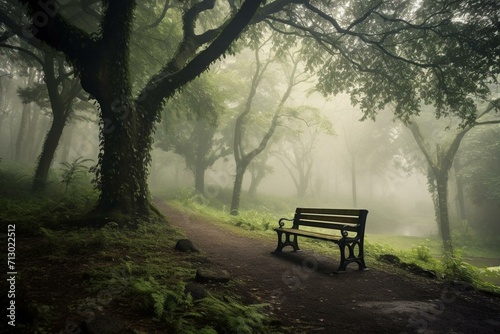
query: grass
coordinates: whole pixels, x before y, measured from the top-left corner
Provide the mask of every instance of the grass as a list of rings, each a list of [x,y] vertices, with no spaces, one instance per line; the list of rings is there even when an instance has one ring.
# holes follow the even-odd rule
[[[163,220],[139,224],[137,229],[120,228],[112,222],[102,228],[77,228],[65,226],[65,221],[82,214],[91,208],[96,199],[88,178],[74,179],[70,185],[61,183],[53,174],[48,189],[44,194],[32,195],[30,191],[31,182],[28,174],[20,174],[18,166],[1,163],[0,168],[0,224],[5,231],[7,225],[16,224],[16,251],[18,275],[15,287],[23,293],[16,294],[16,301],[20,306],[17,327],[24,333],[55,333],[68,326],[68,319],[86,320],[100,313],[110,314],[129,321],[136,333],[222,333],[227,332],[250,333],[273,333],[276,329],[270,325],[271,320],[266,314],[265,305],[244,303],[239,296],[233,294],[229,285],[222,289],[209,285],[206,298],[196,301],[185,290],[186,285],[193,280],[197,268],[207,261],[202,256],[192,253],[179,253],[174,250],[175,241],[185,237],[179,231],[172,228]],[[4,281],[1,288],[7,292]],[[24,168],[23,173],[30,172]]]

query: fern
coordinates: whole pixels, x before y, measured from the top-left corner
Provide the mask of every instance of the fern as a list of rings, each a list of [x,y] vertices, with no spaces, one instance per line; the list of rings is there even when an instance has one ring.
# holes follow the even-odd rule
[[[224,301],[217,298],[211,297],[205,298],[201,303],[203,307],[201,312],[208,318],[215,322],[218,332],[229,333],[266,333],[268,318],[262,311],[266,304],[244,305],[235,299],[230,297],[224,297]]]
[[[151,296],[153,300],[153,304],[155,316],[159,319],[161,318],[165,310],[164,306],[165,304],[165,298],[163,294],[159,293],[152,293]]]
[[[83,164],[89,161],[94,161],[91,159],[82,159],[82,157],[79,157],[71,163],[67,162],[61,162],[62,168],[61,166],[62,172],[62,178],[61,182],[65,184],[65,193],[67,192],[68,188],[76,179],[80,175],[85,172],[89,172],[89,168]]]

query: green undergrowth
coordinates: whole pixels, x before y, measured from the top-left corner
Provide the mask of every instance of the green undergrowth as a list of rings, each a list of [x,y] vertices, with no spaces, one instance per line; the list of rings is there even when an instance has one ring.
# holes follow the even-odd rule
[[[278,214],[272,212],[270,208],[261,206],[257,205],[250,206],[252,209],[241,210],[237,216],[232,215],[226,211],[224,207],[220,209],[213,199],[209,200],[205,197],[189,191],[181,191],[174,199],[169,200],[169,204],[175,206],[181,210],[186,210],[193,214],[197,214],[217,224],[221,224],[232,227],[236,227],[241,230],[255,232],[265,236],[276,226],[277,228]]]
[[[246,304],[237,296],[228,291],[208,291],[205,298],[195,301],[185,289],[186,285],[193,281],[197,267],[205,261],[201,256],[193,253],[179,253],[174,250],[175,241],[184,236],[164,222],[142,224],[135,230],[120,229],[113,223],[99,229],[77,229],[69,231],[41,228],[37,252],[40,251],[39,265],[53,264],[71,271],[75,271],[75,275],[82,278],[85,289],[80,298],[69,305],[68,312],[81,315],[113,312],[117,317],[129,318],[129,312],[151,320],[159,330],[176,333],[273,333],[269,318],[266,314],[266,304]],[[42,333],[40,322],[48,326],[45,319],[36,323],[37,330]],[[116,305],[120,305],[124,310],[116,310]],[[30,301],[33,305],[42,301]],[[144,333],[138,329],[137,333]]]
[[[369,238],[365,244],[368,257],[374,260],[378,260],[383,255],[389,254],[397,256],[402,261],[400,263],[413,264],[424,270],[432,271],[436,274],[438,278],[443,280],[465,282],[470,284],[480,290],[489,291],[500,295],[500,286],[490,282],[500,282],[500,271],[488,268],[480,268],[470,264],[464,256],[464,249],[455,249],[454,254],[450,256],[436,250],[439,248],[435,243],[425,238],[421,238],[420,242],[409,243],[403,248],[396,248],[383,243],[371,242]]]
[[[17,327],[24,333],[58,333],[64,324],[60,317],[75,318],[85,320],[97,314],[111,314],[124,320],[137,333],[149,333],[152,327],[156,332],[185,333],[272,333],[279,331],[272,326],[266,305],[244,303],[240,297],[230,291],[239,282],[233,281],[223,286],[212,284],[206,285],[206,297],[195,300],[186,290],[186,285],[193,282],[197,268],[206,264],[207,260],[197,253],[181,253],[174,250],[176,241],[185,237],[162,219],[151,222],[142,222],[134,229],[123,228],[112,222],[101,228],[79,228],[66,226],[65,221],[84,215],[95,202],[96,198],[91,186],[85,183],[78,185],[74,179],[63,184],[53,176],[47,190],[42,194],[31,195],[31,178],[3,165],[0,170],[0,226],[16,225],[17,254],[22,260],[16,282],[20,292],[16,300],[28,316],[24,319],[20,318]],[[47,296],[39,291],[40,285],[57,284],[60,290],[55,298],[45,289]],[[70,304],[61,304],[61,293],[71,296]],[[74,282],[74,289],[65,285],[66,281]],[[50,282],[41,281],[41,277],[46,277]]]
[[[251,333],[271,333],[268,317],[264,313],[264,305],[245,305],[235,296],[228,293],[208,292],[208,296],[200,300],[195,300],[185,292],[185,286],[193,280],[197,264],[203,260],[190,253],[186,257],[173,252],[175,241],[183,237],[163,223],[140,225],[138,231],[124,231],[120,229],[106,227],[102,230],[111,246],[101,251],[102,257],[113,259],[110,266],[109,261],[93,268],[86,273],[90,283],[88,289],[91,295],[106,295],[108,304],[115,302],[128,305],[134,310],[160,323],[160,327],[176,333],[224,333],[228,332]],[[99,307],[97,303],[88,305],[94,313]],[[124,257],[122,251],[126,249]]]
[[[40,235],[40,228],[45,227],[57,228],[63,222],[79,217],[82,213],[90,211],[97,199],[97,193],[90,184],[90,177],[86,175],[79,175],[70,182],[63,183],[58,171],[51,170],[45,191],[32,192],[32,168],[21,164],[9,162],[1,162],[0,167],[0,223],[7,224],[15,223],[17,231],[25,236]]]

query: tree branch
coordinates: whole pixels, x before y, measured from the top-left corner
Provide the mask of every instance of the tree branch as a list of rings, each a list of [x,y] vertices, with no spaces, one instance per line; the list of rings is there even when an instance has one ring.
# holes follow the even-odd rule
[[[359,38],[362,41],[367,44],[375,46],[380,52],[394,59],[408,63],[412,65],[417,66],[423,68],[435,68],[439,66],[429,63],[425,63],[416,61],[396,55],[385,48],[380,41],[376,41],[368,38],[364,33],[358,33],[351,30],[342,28],[336,20],[322,11],[318,8],[313,6],[309,1],[305,1],[305,7],[323,19],[331,24],[337,32],[346,35],[348,35]]]
[[[140,30],[145,30],[154,28],[158,26],[165,17],[168,10],[169,9],[171,8],[170,4],[170,0],[165,0],[165,3],[162,12],[158,18],[153,22],[142,29]]]
[[[406,125],[411,131],[415,140],[420,148],[426,159],[429,165],[433,170],[437,167],[436,162],[434,162],[431,155],[424,142],[423,136],[418,125],[415,121],[410,122],[412,123]]]
[[[43,66],[43,60],[37,55],[31,51],[21,47],[9,45],[9,44],[0,43],[0,48],[5,48],[12,49],[17,51],[22,52],[30,56],[31,57],[42,66]]]
[[[156,76],[152,78],[139,97],[139,101],[143,100],[147,96],[149,101],[143,101],[146,103],[153,103],[152,109],[157,113],[164,100],[170,97],[181,87],[194,79],[203,72],[207,70],[211,64],[224,54],[232,43],[247,26],[263,0],[246,0],[238,12],[228,24],[224,28],[215,40],[209,46],[194,57],[189,63],[182,67],[182,63],[177,65],[178,70],[173,73],[169,71],[168,65]]]
[[[95,42],[87,33],[75,26],[70,24],[58,13],[58,8],[53,4],[57,2],[48,2],[36,0],[18,0],[22,5],[27,5],[28,13],[31,18],[32,24],[29,30],[23,29],[24,37],[28,39],[33,36],[43,41],[53,48],[64,53],[76,66],[77,68],[81,68],[83,59],[88,53],[88,50],[95,46]]]

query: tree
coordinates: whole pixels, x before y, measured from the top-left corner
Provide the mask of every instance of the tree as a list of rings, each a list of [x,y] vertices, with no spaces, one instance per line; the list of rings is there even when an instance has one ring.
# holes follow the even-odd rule
[[[444,249],[448,254],[453,254],[453,248],[449,216],[448,201],[448,187],[449,173],[452,167],[454,159],[461,143],[466,134],[476,126],[494,124],[500,124],[500,120],[482,120],[493,110],[500,111],[500,100],[489,102],[485,109],[476,117],[474,123],[458,129],[454,135],[448,134],[447,138],[440,143],[436,143],[435,146],[429,143],[429,139],[430,135],[426,136],[416,120],[412,120],[407,126],[411,131],[416,142],[424,155],[427,162],[429,170],[428,175],[429,188],[433,196],[435,210],[439,229],[442,238]],[[443,130],[434,128],[433,131],[438,131]]]
[[[319,73],[318,89],[326,94],[349,93],[354,104],[360,106],[366,118],[375,118],[377,112],[389,104],[394,105],[394,115],[407,124],[413,115],[419,115],[422,106],[431,106],[437,118],[455,115],[461,120],[463,129],[475,124],[478,116],[476,99],[487,99],[490,92],[488,84],[496,81],[500,70],[498,59],[500,47],[500,27],[499,20],[500,2],[480,2],[472,0],[440,1],[425,0],[420,2],[383,1],[351,2],[346,6],[340,0],[337,7],[329,2],[317,2],[305,1],[303,10],[296,12],[285,11],[276,16],[274,29],[299,37],[310,36],[304,43],[319,43],[323,48],[322,53],[311,47],[303,48],[310,69]],[[441,222],[445,250],[452,251],[447,228]],[[438,189],[444,195],[446,189]],[[444,210],[441,219],[446,220]]]
[[[168,114],[162,118],[170,120],[165,123],[166,128],[160,140],[158,146],[167,151],[171,150],[185,158],[187,167],[193,172],[195,179],[195,190],[201,194],[205,194],[205,173],[217,160],[230,154],[229,144],[226,139],[221,136],[217,136],[219,123],[224,113],[225,107],[222,103],[220,95],[213,83],[215,79],[204,77],[187,85],[187,87],[167,103]],[[175,123],[174,118],[181,120]],[[173,130],[171,124],[176,124]]]
[[[72,113],[76,98],[81,92],[80,84],[62,58],[57,56],[52,50],[45,48],[39,51],[30,49],[29,45],[24,47],[15,45],[15,43],[8,44],[2,43],[0,47],[16,50],[28,56],[30,61],[34,63],[39,67],[30,67],[28,74],[28,83],[26,87],[17,90],[23,102],[23,109],[16,148],[16,160],[20,160],[21,149],[27,133],[32,135],[34,131],[28,131],[28,112],[31,108],[31,103],[36,103],[40,109],[35,115],[39,114],[42,110],[50,107],[52,118],[52,123],[43,143],[42,151],[38,158],[33,181],[33,191],[43,190],[47,181],[49,170],[65,126]],[[43,76],[43,84],[41,79],[35,80],[35,76],[39,78]]]
[[[42,66],[45,76],[44,80],[48,95],[53,117],[51,126],[45,138],[41,153],[38,160],[33,182],[33,190],[38,191],[44,189],[47,181],[49,170],[65,126],[73,111],[73,105],[81,89],[79,82],[75,78],[71,78],[72,74],[69,72],[62,59],[57,59],[50,53],[46,52],[43,57]]]
[[[311,178],[312,168],[314,164],[314,149],[319,139],[321,134],[335,135],[331,122],[322,115],[318,109],[306,106],[293,107],[287,114],[287,120],[283,121],[280,139],[275,150],[275,155],[283,164],[289,173],[297,190],[297,197],[302,199],[305,195],[311,182]]]
[[[261,154],[249,165],[248,170],[251,176],[250,183],[248,190],[248,195],[254,198],[257,194],[257,190],[265,176],[273,172],[274,168],[271,166],[266,164],[266,157]],[[262,157],[264,159],[258,159]]]
[[[267,146],[277,127],[279,118],[282,117],[285,111],[285,104],[291,95],[294,87],[303,82],[305,79],[299,69],[300,59],[296,54],[289,54],[290,68],[284,68],[286,84],[285,82],[284,90],[277,99],[279,102],[273,106],[273,104],[262,106],[254,106],[258,96],[258,89],[262,84],[268,69],[273,62],[273,52],[269,51],[267,60],[262,61],[260,54],[266,44],[265,42],[254,49],[255,61],[254,72],[250,84],[248,96],[243,102],[242,109],[236,119],[235,123],[233,152],[236,165],[236,171],[230,211],[231,215],[237,215],[239,209],[243,180],[244,175],[249,165],[255,157],[261,153]],[[267,129],[263,131],[262,135],[253,149],[244,148],[244,142],[247,123],[251,113],[255,108],[261,113],[272,111],[272,115],[270,123]],[[266,93],[271,89],[267,86]]]
[[[500,28],[499,19],[500,3],[492,1],[458,0],[432,1],[371,1],[355,2],[347,1],[304,1],[299,10],[280,12],[273,15],[270,24],[274,29],[288,35],[281,45],[293,43],[292,37],[302,38],[306,46],[302,50],[310,70],[318,74],[318,89],[325,94],[349,93],[354,104],[359,105],[367,118],[374,118],[379,110],[383,110],[386,105],[392,104],[395,116],[404,121],[419,113],[421,104],[433,105],[437,117],[456,115],[466,123],[473,122],[476,116],[474,97],[486,98],[489,94],[488,81],[495,81],[500,69],[498,58],[500,47]],[[323,48],[318,50],[316,42]]]
[[[65,126],[71,116],[76,97],[80,94],[81,90],[79,81],[63,58],[48,47],[43,45],[35,47],[21,38],[17,38],[13,31],[19,31],[22,26],[11,24],[11,33],[5,37],[0,45],[5,50],[17,51],[19,55],[10,53],[10,57],[24,64],[34,64],[29,69],[28,78],[29,84],[24,88],[17,90],[23,102],[23,110],[16,148],[16,160],[19,160],[23,142],[37,142],[33,139],[25,140],[26,133],[33,135],[34,131],[28,131],[28,112],[31,107],[31,103],[36,103],[40,109],[35,115],[32,120],[36,128],[36,121],[40,112],[45,109],[51,109],[52,123],[43,143],[41,152],[37,161],[32,187],[33,191],[39,191],[44,189],[46,184],[50,167],[54,159],[57,148]],[[15,13],[22,14],[21,9],[14,6],[10,10]],[[35,81],[35,77],[40,78]]]
[[[111,0],[81,4],[98,16],[99,22],[95,31],[89,32],[74,24],[65,14],[65,8],[57,2],[46,2],[34,0],[20,0],[26,7],[31,26],[19,33],[40,40],[62,53],[79,74],[82,88],[93,97],[100,107],[101,149],[96,173],[100,195],[96,210],[100,214],[113,216],[122,223],[137,223],[129,217],[149,218],[152,212],[146,181],[154,125],[159,118],[164,102],[183,86],[208,69],[209,65],[223,54],[248,24],[262,1],[245,1],[238,10],[233,5],[230,17],[215,28],[197,34],[195,27],[200,15],[214,8],[215,0],[209,0],[185,4],[182,20],[182,38],[172,58],[167,61],[157,74],[150,78],[137,95],[133,95],[130,70],[130,39],[132,31],[134,14],[137,8],[134,0],[123,1]],[[164,10],[170,12],[169,2],[165,2]]]

